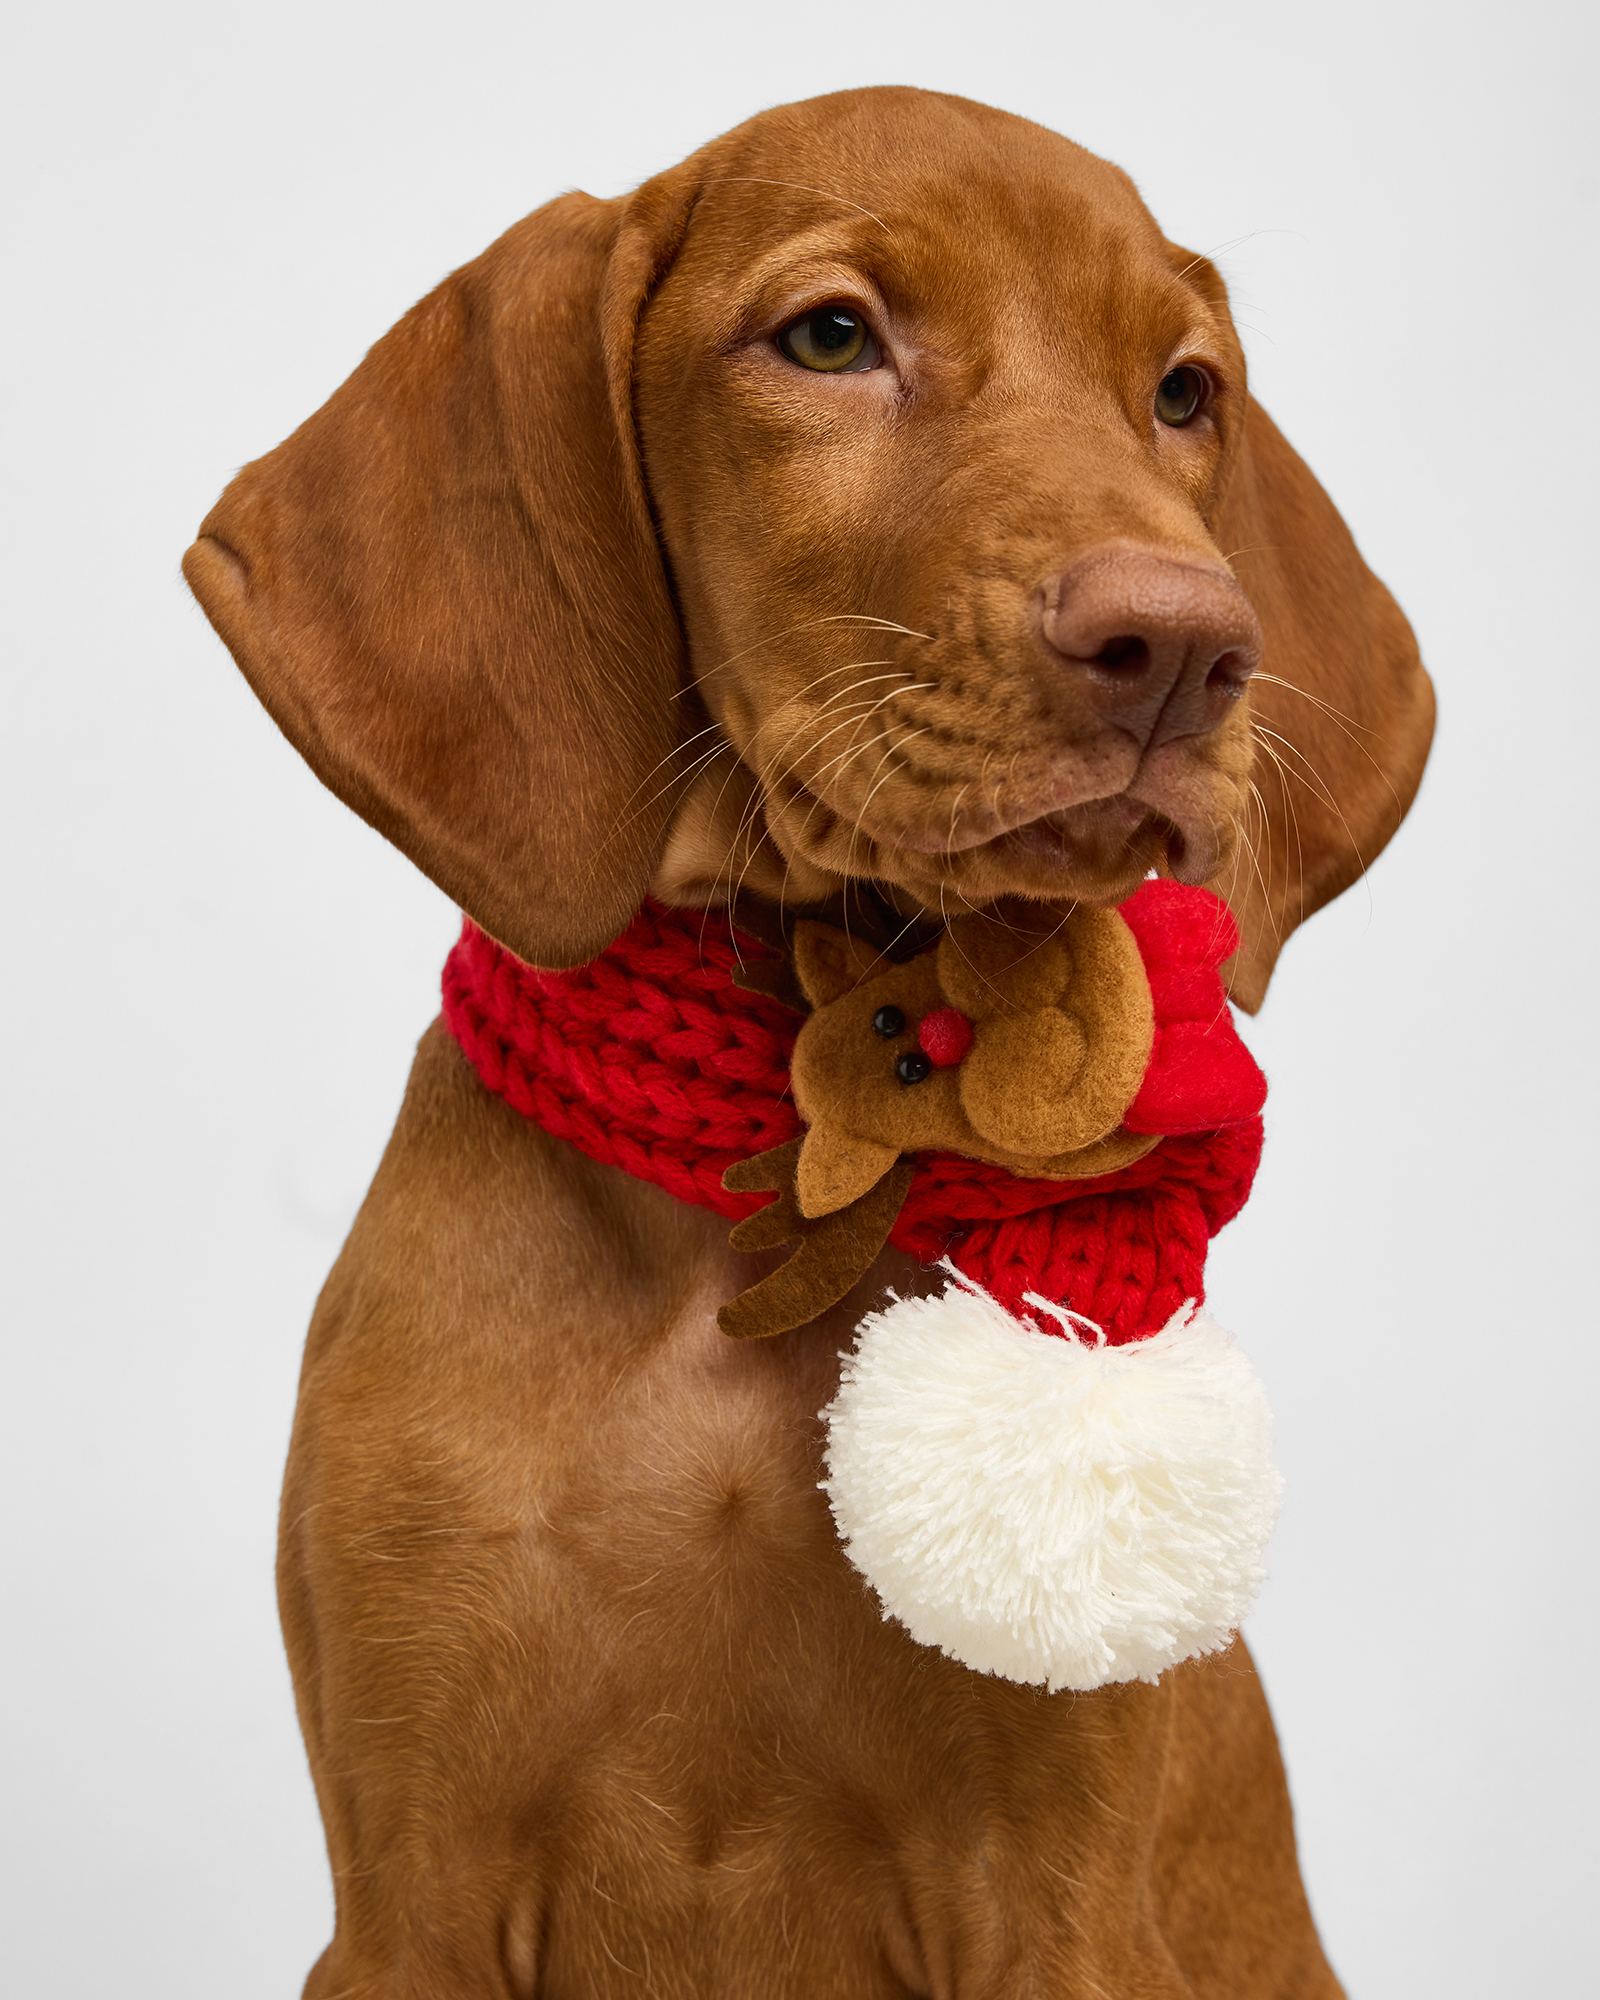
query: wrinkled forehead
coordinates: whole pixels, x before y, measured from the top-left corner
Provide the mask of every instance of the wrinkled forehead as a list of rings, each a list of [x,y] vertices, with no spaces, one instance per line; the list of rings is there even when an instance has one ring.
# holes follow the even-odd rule
[[[908,107],[804,117],[808,105],[765,115],[702,153],[691,215],[675,263],[673,291],[694,288],[711,339],[730,338],[795,299],[867,284],[893,309],[950,322],[1029,318],[1094,325],[1132,315],[1176,322],[1205,315],[1204,305],[1174,270],[1159,229],[1125,174],[1058,134],[977,106],[945,110],[946,99]]]

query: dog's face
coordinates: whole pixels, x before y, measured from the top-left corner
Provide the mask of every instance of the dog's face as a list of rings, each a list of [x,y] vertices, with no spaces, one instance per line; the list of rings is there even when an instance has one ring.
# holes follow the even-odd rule
[[[229,487],[185,563],[188,578],[269,708],[326,781],[502,941],[535,964],[579,963],[620,932],[647,889],[674,903],[716,903],[742,888],[820,907],[852,879],[870,881],[904,911],[951,915],[1009,896],[1060,904],[1120,899],[1152,866],[1226,895],[1245,935],[1232,990],[1254,1005],[1286,933],[1356,876],[1394,830],[1417,785],[1431,732],[1432,697],[1407,626],[1314,480],[1250,398],[1222,284],[1207,262],[1167,244],[1123,174],[1041,128],[960,100],[898,89],[847,93],[764,114],[617,203],[569,195],[530,216],[408,314],[319,413]]]
[[[698,693],[754,785],[713,764],[700,788],[724,801],[673,848],[668,892],[752,865],[733,820],[764,824],[791,880],[811,891],[847,876],[873,877],[937,912],[1006,895],[1107,900],[1127,895],[1152,865],[1205,882],[1232,862],[1251,760],[1247,681],[1259,657],[1260,627],[1207,527],[1244,410],[1244,364],[1221,289],[1206,263],[1166,243],[1124,175],[1068,142],[1014,119],[943,106],[915,145],[860,101],[841,102],[821,121],[760,121],[700,191],[692,228],[644,313],[634,370],[645,469],[682,607]]]

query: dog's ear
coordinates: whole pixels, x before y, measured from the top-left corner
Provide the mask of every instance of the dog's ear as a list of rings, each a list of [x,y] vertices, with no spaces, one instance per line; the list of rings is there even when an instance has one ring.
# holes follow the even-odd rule
[[[241,471],[206,520],[183,565],[188,582],[262,701],[325,783],[408,855],[482,927],[527,961],[552,967],[582,962],[617,936],[640,902],[680,788],[674,754],[683,739],[681,639],[637,464],[631,403],[632,346],[640,307],[682,230],[681,204],[666,179],[621,202],[568,194],[529,217],[412,309],[323,407],[279,448]]]
[[[1257,611],[1265,638],[1261,669],[1250,684],[1250,706],[1256,730],[1255,794],[1243,818],[1244,843],[1228,874],[1210,884],[1229,902],[1241,927],[1242,945],[1228,968],[1230,992],[1250,1012],[1259,1007],[1281,946],[1297,925],[1358,878],[1397,829],[1418,787],[1433,733],[1434,696],[1408,623],[1382,583],[1368,570],[1336,508],[1263,410],[1251,400],[1241,441],[1210,526]]]

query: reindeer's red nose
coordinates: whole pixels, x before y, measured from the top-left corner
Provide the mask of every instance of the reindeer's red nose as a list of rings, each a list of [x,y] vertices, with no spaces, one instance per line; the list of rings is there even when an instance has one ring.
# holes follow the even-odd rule
[[[974,1031],[971,1023],[955,1009],[947,1006],[933,1011],[923,1018],[918,1033],[920,1047],[936,1067],[958,1066],[972,1044]]]

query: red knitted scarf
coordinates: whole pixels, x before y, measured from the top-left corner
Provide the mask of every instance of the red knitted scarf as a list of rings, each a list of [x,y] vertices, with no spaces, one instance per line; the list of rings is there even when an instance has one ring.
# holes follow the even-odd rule
[[[799,1021],[782,1003],[731,983],[739,964],[770,953],[736,932],[727,916],[646,904],[624,935],[590,963],[564,973],[531,969],[467,921],[443,971],[444,1020],[487,1089],[587,1155],[736,1221],[762,1208],[770,1197],[725,1191],[721,1175],[733,1163],[794,1138],[802,1128],[789,1091],[789,1061]],[[922,1153],[890,1241],[930,1266],[945,1256],[1015,1313],[1028,1314],[1023,1295],[1034,1291],[1098,1323],[1114,1345],[1156,1332],[1188,1299],[1201,1300],[1207,1243],[1246,1200],[1260,1155],[1265,1081],[1236,1036],[1215,967],[1238,943],[1231,916],[1215,897],[1152,881],[1121,907],[1145,958],[1158,1025],[1151,1069],[1126,1123],[1170,1135],[1135,1164],[1091,1181],[1032,1180],[951,1153]]]

